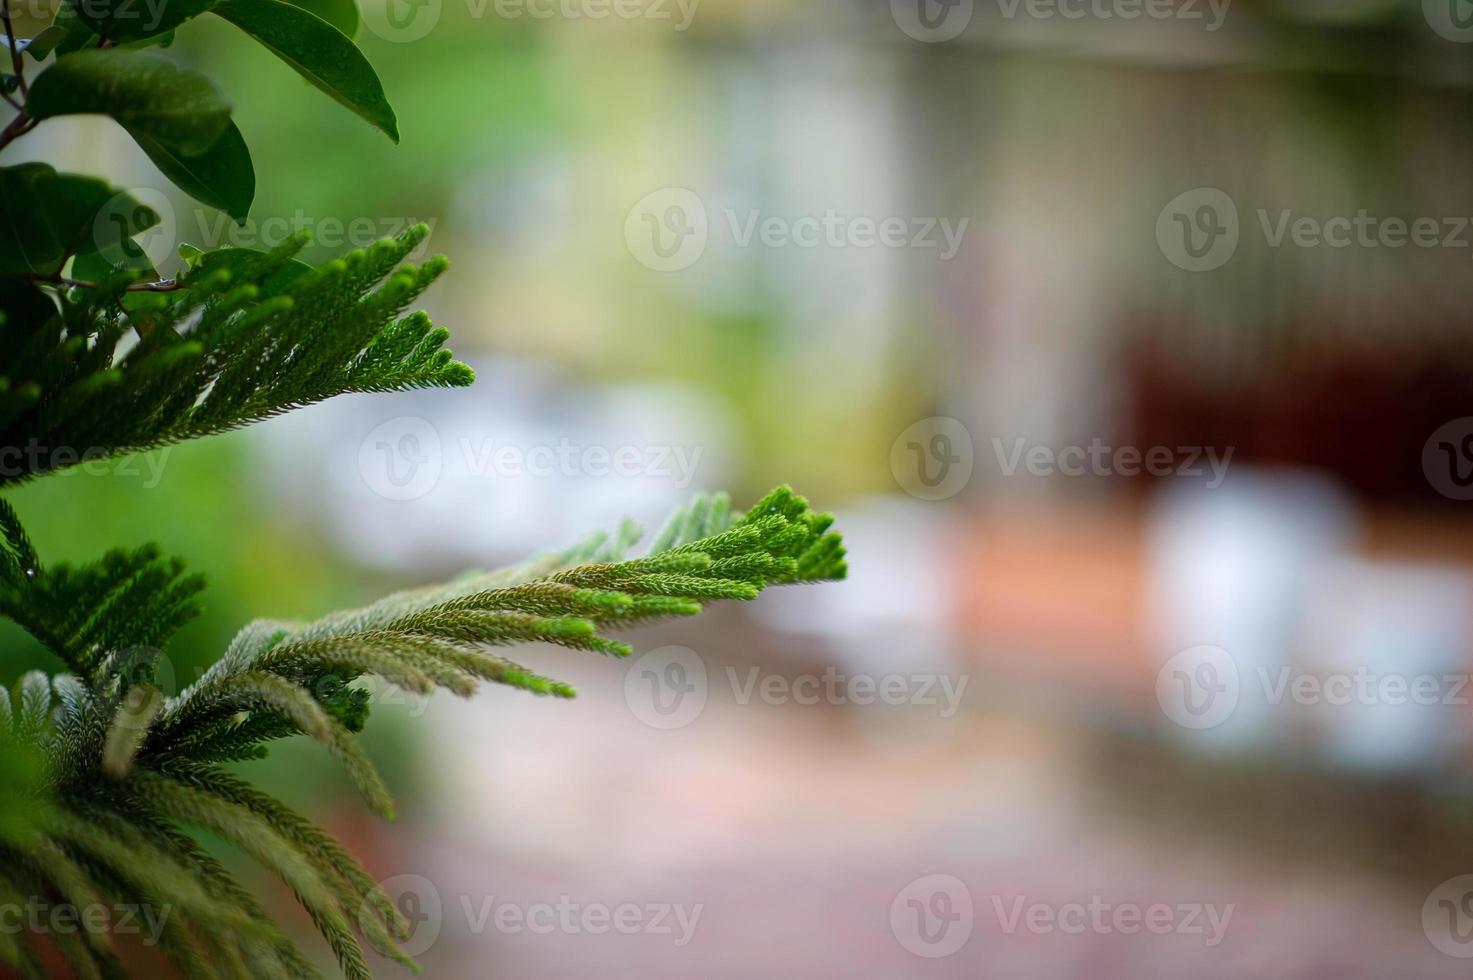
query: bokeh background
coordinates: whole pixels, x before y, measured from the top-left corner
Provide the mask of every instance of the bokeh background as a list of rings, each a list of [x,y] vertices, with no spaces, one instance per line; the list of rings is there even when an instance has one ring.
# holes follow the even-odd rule
[[[293,226],[316,233],[315,260],[423,220],[453,268],[425,301],[480,377],[471,390],[341,399],[231,435],[25,486],[13,501],[51,561],[154,539],[208,576],[207,610],[167,651],[184,684],[253,616],[312,617],[404,586],[516,560],[632,516],[648,527],[696,490],[729,489],[739,505],[786,481],[838,516],[852,553],[848,582],[791,590],[636,634],[631,664],[537,648],[523,658],[580,688],[579,700],[552,704],[506,689],[418,702],[383,693],[365,737],[401,801],[398,825],[379,826],[315,746],[286,744],[249,772],[341,833],[421,925],[412,945],[431,977],[1460,978],[1473,966],[1473,634],[1473,226],[1473,5],[1463,0],[623,0],[364,0],[364,47],[398,110],[404,141],[395,147],[220,21],[189,24],[172,50],[230,93],[261,179],[251,223],[240,228],[180,197],[151,247],[272,244]],[[56,120],[16,147],[127,186],[171,192],[122,132],[99,120]],[[3,681],[47,660],[23,635],[4,633]],[[328,956],[280,887],[253,878],[325,963]]]

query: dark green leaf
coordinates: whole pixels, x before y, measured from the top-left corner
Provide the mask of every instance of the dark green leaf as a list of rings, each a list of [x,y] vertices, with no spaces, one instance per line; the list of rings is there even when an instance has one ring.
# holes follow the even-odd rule
[[[77,18],[96,34],[116,42],[135,41],[163,34],[209,9],[215,0],[85,0],[72,6]]]
[[[29,52],[38,60],[53,52],[59,57],[81,50],[95,48],[97,41],[96,35],[79,19],[74,0],[62,0],[52,24],[34,39]],[[47,38],[42,44],[42,37]]]
[[[62,23],[60,11],[56,22],[44,29],[31,39],[24,51],[38,61],[43,59],[51,53],[69,34],[69,26],[74,20]]]
[[[64,55],[35,79],[31,86],[26,109],[31,116],[42,119],[60,115],[93,113],[109,115],[133,133],[144,132],[155,141],[177,148],[181,153],[196,154],[205,151],[220,137],[229,123],[230,105],[206,77],[179,68],[170,61],[152,53],[105,48]]]
[[[353,43],[338,30],[315,15],[281,0],[222,0],[211,10],[255,38],[320,89],[387,134],[397,143],[398,134],[395,116],[385,97],[381,84],[371,65]]]
[[[160,219],[154,211],[99,179],[71,174],[60,174],[46,164],[31,163],[0,169],[0,273],[29,272],[54,274],[68,255],[98,251],[157,224]]]
[[[227,212],[238,222],[244,222],[254,195],[255,178],[249,151],[237,128],[230,122],[220,138],[201,154],[185,155],[139,131],[130,130],[131,134],[160,171],[181,189],[198,201]]]
[[[172,29],[161,34],[138,40],[119,44],[118,47],[129,50],[140,50],[151,47],[170,48],[176,39],[176,31]]]
[[[333,26],[349,38],[355,38],[360,30],[361,24],[360,14],[355,0],[287,0],[292,4],[312,13]]]
[[[16,354],[39,328],[56,314],[55,304],[42,290],[32,283],[12,276],[0,276],[0,309],[5,317],[0,326],[0,363],[9,368]]]

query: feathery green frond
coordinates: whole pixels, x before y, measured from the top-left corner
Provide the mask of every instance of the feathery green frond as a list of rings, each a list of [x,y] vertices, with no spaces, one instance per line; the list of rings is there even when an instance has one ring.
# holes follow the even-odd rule
[[[32,791],[37,826],[0,841],[0,886],[79,896],[130,895],[177,911],[160,930],[159,943],[189,976],[312,975],[301,955],[235,880],[179,830],[208,829],[278,875],[299,900],[348,977],[368,978],[364,946],[414,967],[398,946],[408,935],[408,924],[361,865],[318,826],[219,766],[222,761],[258,758],[278,739],[305,734],[326,746],[371,807],[385,817],[394,815],[389,791],[354,736],[368,717],[367,676],[425,696],[440,688],[467,698],[485,681],[549,697],[572,698],[573,690],[493,651],[512,644],[538,641],[622,658],[631,650],[609,633],[662,618],[696,615],[710,600],[752,600],[768,585],[844,577],[843,548],[831,522],[784,486],[743,514],[733,511],[724,496],[700,497],[677,512],[645,555],[630,556],[641,535],[633,525],[517,567],[465,577],[444,586],[402,593],[303,625],[261,619],[242,629],[217,663],[176,696],[166,699],[154,684],[158,649],[108,646],[132,630],[159,637],[180,617],[180,577],[151,554],[141,561],[110,555],[94,566],[44,569],[10,509],[0,506],[7,543],[3,580],[15,596],[40,596],[62,609],[70,596],[85,595],[109,612],[72,618],[46,636],[77,674],[52,677],[33,671],[0,697],[0,728],[8,741],[38,748],[47,761],[45,788]],[[116,975],[109,936],[61,950],[81,975]],[[34,952],[21,941],[0,945],[0,960],[25,968]],[[108,570],[132,573],[120,584]]]
[[[308,239],[297,235],[268,253],[236,248],[211,251],[169,291],[140,294],[127,289],[152,277],[152,270],[120,271],[105,279],[24,304],[8,305],[0,341],[0,446],[7,452],[0,487],[73,465],[230,429],[343,393],[468,385],[474,374],[442,347],[449,334],[407,307],[446,269],[443,257],[416,266],[405,261],[422,243],[429,230],[421,225],[313,269],[295,258]]]

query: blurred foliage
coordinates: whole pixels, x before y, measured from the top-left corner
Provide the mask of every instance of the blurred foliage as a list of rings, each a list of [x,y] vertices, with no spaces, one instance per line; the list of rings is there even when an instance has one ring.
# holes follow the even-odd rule
[[[181,629],[167,651],[184,684],[217,658],[240,627],[264,611],[287,618],[313,616],[373,593],[374,585],[362,582],[305,527],[284,522],[266,507],[252,469],[251,434],[240,432],[98,464],[108,475],[95,477],[78,469],[64,470],[11,491],[9,497],[48,562],[94,560],[101,541],[132,548],[156,540],[165,554],[183,556],[192,572],[204,573],[209,585],[202,599],[204,614]],[[9,684],[27,669],[59,670],[59,663],[9,620],[0,625],[0,641],[7,653],[0,667],[0,681]]]

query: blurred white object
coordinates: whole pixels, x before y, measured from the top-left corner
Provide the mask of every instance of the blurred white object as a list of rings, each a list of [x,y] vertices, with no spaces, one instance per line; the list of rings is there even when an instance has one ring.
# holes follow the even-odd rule
[[[701,490],[720,489],[733,465],[733,430],[721,405],[695,389],[673,385],[589,385],[564,378],[551,366],[534,362],[490,361],[474,363],[479,378],[472,388],[341,397],[253,428],[264,471],[259,492],[271,495],[306,522],[320,526],[336,545],[365,565],[400,570],[436,571],[508,562],[575,543],[594,530],[613,530],[624,516],[640,521],[651,534],[669,511]]]
[[[1185,698],[1211,699],[1214,684],[1230,702],[1216,704],[1202,727],[1188,727],[1168,709],[1178,723],[1166,725],[1177,736],[1198,745],[1235,751],[1283,744],[1288,714],[1272,704],[1261,678],[1277,678],[1291,664],[1300,621],[1313,585],[1351,549],[1357,523],[1352,507],[1336,485],[1324,477],[1293,471],[1257,471],[1237,466],[1222,485],[1210,490],[1199,482],[1175,483],[1159,494],[1148,522],[1147,576],[1153,633],[1161,669],[1174,675],[1161,683],[1203,684],[1203,689],[1183,692]],[[1192,651],[1208,651],[1215,657],[1181,665]],[[1231,657],[1224,667],[1219,650]]]
[[[946,561],[952,542],[956,510],[902,497],[876,497],[853,502],[837,514],[836,527],[842,530],[850,557],[848,579],[815,589],[770,591],[753,609],[771,628],[825,639],[824,659],[851,673],[937,672],[956,673],[962,670],[953,620],[957,604]]]
[[[1306,673],[1324,685],[1310,712],[1323,753],[1338,764],[1361,769],[1402,770],[1433,767],[1447,760],[1451,752],[1467,740],[1469,705],[1473,698],[1469,677],[1469,640],[1473,635],[1473,576],[1463,569],[1408,563],[1350,561],[1340,564],[1315,593],[1305,616]]]

